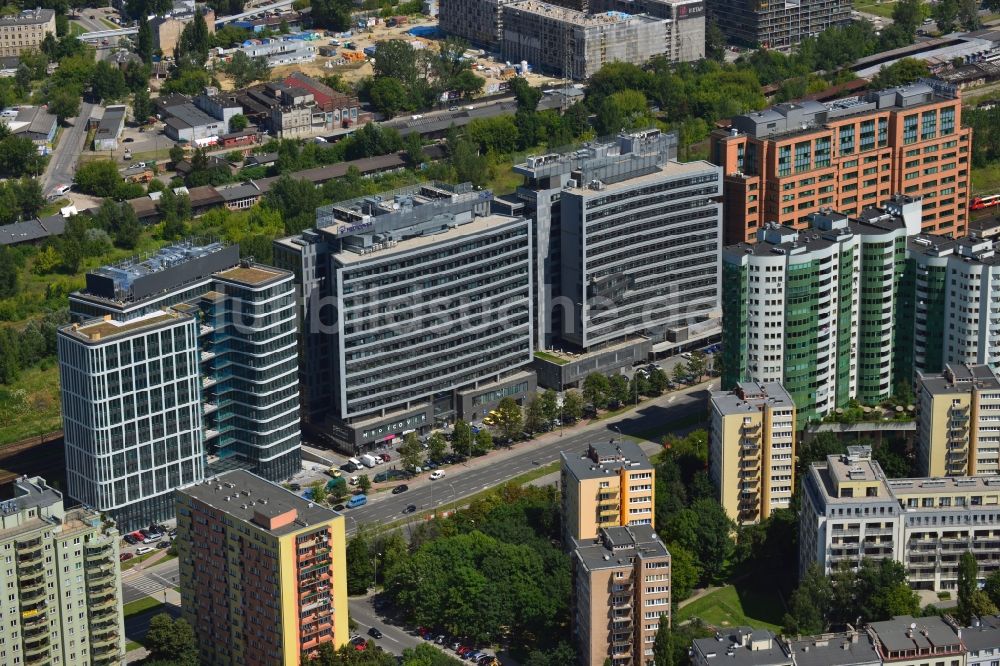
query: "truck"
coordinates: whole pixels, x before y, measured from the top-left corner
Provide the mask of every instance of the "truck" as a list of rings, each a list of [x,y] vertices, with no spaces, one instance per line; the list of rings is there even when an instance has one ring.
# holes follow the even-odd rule
[[[123,179],[128,183],[147,183],[151,181],[154,176],[153,172],[149,170],[146,170],[138,173],[128,175]]]
[[[365,454],[360,457],[361,461],[366,467],[371,468],[375,467],[378,462],[371,454]]]

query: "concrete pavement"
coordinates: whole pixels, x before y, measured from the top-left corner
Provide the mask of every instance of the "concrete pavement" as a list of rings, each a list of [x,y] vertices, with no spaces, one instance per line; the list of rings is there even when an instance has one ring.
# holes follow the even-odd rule
[[[87,134],[86,124],[93,112],[94,104],[81,101],[80,112],[71,125],[63,129],[60,139],[50,158],[48,165],[40,180],[43,193],[47,196],[58,186],[72,184],[79,158],[82,151]]]

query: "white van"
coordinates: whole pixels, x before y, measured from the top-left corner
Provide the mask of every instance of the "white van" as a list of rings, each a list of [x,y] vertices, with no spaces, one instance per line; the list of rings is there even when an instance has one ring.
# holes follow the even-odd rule
[[[369,468],[373,468],[379,462],[372,455],[368,454],[363,454],[360,459],[365,466]]]
[[[152,547],[147,546],[143,546],[136,549],[136,555],[141,555],[156,550]]]
[[[54,189],[54,193],[58,195],[63,195],[70,191],[73,185],[61,185]]]
[[[358,459],[353,457],[348,459],[348,462],[352,464],[357,468],[361,468],[363,466],[362,462]]]

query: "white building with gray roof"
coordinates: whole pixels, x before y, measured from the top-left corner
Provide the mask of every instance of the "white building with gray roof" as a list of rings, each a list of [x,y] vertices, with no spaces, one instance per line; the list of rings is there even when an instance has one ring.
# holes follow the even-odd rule
[[[742,626],[716,633],[715,637],[692,640],[691,658],[694,666],[717,666],[722,663],[728,666],[793,666],[792,656],[787,646],[770,630]]]

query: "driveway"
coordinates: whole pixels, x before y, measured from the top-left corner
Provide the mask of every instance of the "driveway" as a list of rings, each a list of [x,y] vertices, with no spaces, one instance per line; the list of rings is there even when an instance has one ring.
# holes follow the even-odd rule
[[[51,156],[46,169],[41,178],[41,184],[44,195],[49,195],[57,186],[72,184],[80,155],[84,148],[84,144],[87,134],[87,122],[91,116],[94,108],[94,103],[81,102],[79,115],[73,120],[71,125],[63,128],[58,143]]]

